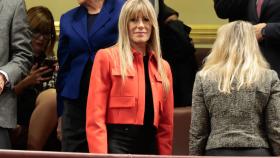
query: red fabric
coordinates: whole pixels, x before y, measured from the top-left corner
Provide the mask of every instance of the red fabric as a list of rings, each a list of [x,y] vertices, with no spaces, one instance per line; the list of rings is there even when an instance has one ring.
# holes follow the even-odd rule
[[[141,53],[133,51],[134,58],[133,65],[134,69],[129,69],[127,72],[127,79],[122,81],[118,48],[116,45],[115,47],[99,50],[95,57],[95,58],[92,70],[87,102],[86,121],[86,131],[89,147],[89,151],[93,153],[107,153],[107,134],[106,123],[115,124],[130,124],[143,125],[144,120],[145,94],[145,82],[143,59]],[[157,129],[157,141],[159,153],[161,155],[168,155],[172,154],[173,122],[173,112],[174,108],[173,101],[172,75],[168,63],[162,60],[165,69],[170,83],[170,91],[166,94],[163,90],[162,83],[162,79],[157,70],[157,65],[154,53],[150,52],[149,69],[154,106],[154,124]]]
[[[257,14],[259,18],[260,16],[262,5],[264,1],[265,0],[258,0],[257,5]]]

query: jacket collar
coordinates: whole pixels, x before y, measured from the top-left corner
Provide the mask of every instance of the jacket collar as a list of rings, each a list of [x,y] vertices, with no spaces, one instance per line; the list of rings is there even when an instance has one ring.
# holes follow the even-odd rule
[[[115,3],[115,0],[105,0],[102,8],[99,14],[96,19],[96,21],[93,28],[89,33],[87,30],[87,8],[82,5],[80,6],[75,15],[72,22],[72,25],[74,29],[89,46],[89,39],[87,38],[94,36],[94,34],[106,24],[110,19],[112,15],[111,15],[113,11]]]
[[[115,0],[105,0],[102,8],[98,16],[97,17],[94,25],[95,25],[92,30],[89,34],[89,37],[95,36],[93,35],[101,28],[110,20],[112,15],[111,15],[113,11],[115,4]]]
[[[78,9],[74,16],[72,23],[72,26],[73,28],[80,37],[89,45],[88,39],[87,24],[87,9],[83,6],[81,5]]]
[[[149,59],[154,59],[156,62],[156,55],[154,51],[150,49],[150,50],[147,51],[148,56],[149,54]],[[143,54],[135,49],[136,48],[131,48],[131,50],[133,54],[133,56],[137,56],[141,55],[143,58]]]

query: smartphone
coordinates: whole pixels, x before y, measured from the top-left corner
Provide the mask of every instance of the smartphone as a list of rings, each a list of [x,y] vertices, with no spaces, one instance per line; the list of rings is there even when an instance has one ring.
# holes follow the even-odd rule
[[[50,70],[51,69],[53,70],[47,73],[42,75],[42,77],[46,77],[44,78],[48,77],[52,77],[55,69],[55,68],[54,64],[58,61],[54,58],[46,57],[42,63],[41,67],[42,66],[43,67],[47,66]]]

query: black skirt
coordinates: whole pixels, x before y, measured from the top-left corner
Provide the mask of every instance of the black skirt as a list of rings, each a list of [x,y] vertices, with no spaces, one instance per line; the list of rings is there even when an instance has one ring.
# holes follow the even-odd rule
[[[153,126],[130,125],[118,124],[110,124],[108,125],[107,125],[108,147],[108,151],[109,153],[120,154],[142,154],[157,155],[158,153],[157,145],[156,140],[156,128]]]

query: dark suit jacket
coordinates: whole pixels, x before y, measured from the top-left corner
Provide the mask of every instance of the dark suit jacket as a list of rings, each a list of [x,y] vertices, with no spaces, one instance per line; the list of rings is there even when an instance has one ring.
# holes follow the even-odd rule
[[[174,15],[180,16],[176,11],[164,4],[164,0],[159,0],[159,12],[158,19],[160,31],[161,48],[162,50],[163,58],[168,61],[171,67],[172,71],[173,78],[174,96],[174,103],[175,107],[184,106],[189,106],[191,105],[193,85],[197,69],[197,65],[196,60],[194,54],[195,50],[193,45],[192,40],[189,35],[191,28],[183,23],[182,21],[178,20],[172,20],[166,23],[165,21],[169,16]]]
[[[259,43],[264,56],[268,61],[273,69],[277,71],[278,75],[280,74],[280,62],[279,64],[280,58],[280,0],[264,0],[263,6],[262,6],[260,18],[258,18],[256,8],[256,0],[214,0],[214,5],[216,13],[219,17],[224,19],[228,18],[229,21],[238,20],[243,20],[251,22],[252,24],[263,23],[267,23],[265,30],[265,36],[264,40]]]
[[[28,28],[28,25],[26,15],[26,10],[25,5],[23,0],[0,0],[0,69],[8,74],[9,84],[5,87],[3,91],[0,95],[0,127],[5,128],[15,128],[17,121],[17,111],[16,107],[17,103],[16,95],[12,89],[22,78],[22,77],[28,73],[31,66],[32,55],[31,46],[31,33]]]
[[[118,20],[120,11],[122,6],[124,2],[123,0],[105,0],[103,7],[101,11],[97,17],[90,32],[87,32],[87,10],[84,6],[80,6],[69,11],[62,16],[60,22],[60,35],[58,49],[58,60],[60,69],[58,75],[57,82],[58,104],[58,110],[59,114],[61,113],[62,101],[62,97],[70,99],[77,99],[80,94],[80,89],[82,77],[87,63],[89,59],[93,61],[94,55],[100,48],[104,48],[112,45],[116,42],[118,35]]]

